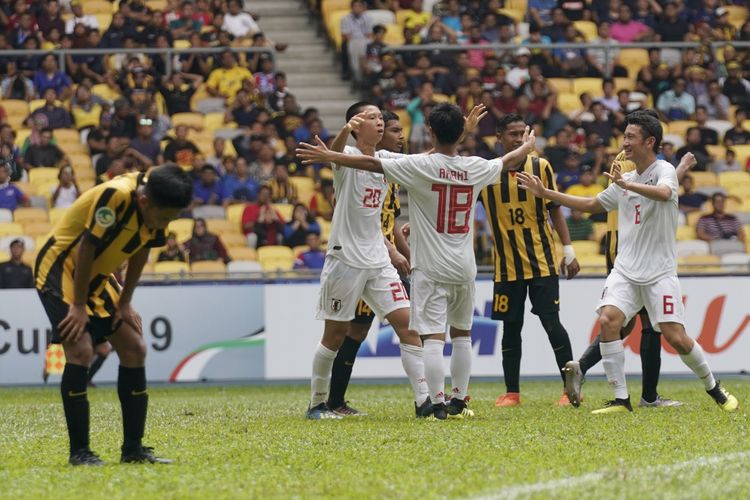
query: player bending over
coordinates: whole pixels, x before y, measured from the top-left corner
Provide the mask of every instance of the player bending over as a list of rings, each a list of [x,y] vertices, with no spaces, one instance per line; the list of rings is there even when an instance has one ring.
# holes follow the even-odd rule
[[[316,145],[302,143],[296,153],[306,162],[331,162],[370,172],[384,172],[387,179],[404,186],[409,191],[412,270],[412,299],[415,305],[411,310],[410,325],[424,340],[424,362],[431,405],[423,408],[422,415],[445,420],[448,414],[461,418],[474,415],[467,407],[471,360],[471,346],[470,331],[473,321],[476,268],[473,249],[473,219],[476,200],[482,187],[498,181],[504,162],[514,163],[531,151],[534,145],[534,133],[524,135],[524,145],[500,159],[489,161],[481,158],[457,156],[456,145],[464,130],[464,119],[459,108],[449,104],[440,104],[434,108],[428,120],[435,149],[433,154],[411,155],[396,159],[381,159],[365,155],[352,156],[329,151],[318,137]],[[449,405],[445,405],[445,381],[443,354],[446,325],[449,325],[453,346],[451,361],[452,393]]]
[[[61,392],[70,443],[70,465],[102,465],[103,461],[89,448],[89,402],[87,396],[87,376],[96,345],[109,341],[120,359],[117,388],[122,410],[124,440],[121,451],[121,462],[171,463],[171,461],[156,457],[151,448],[142,445],[148,405],[145,369],[146,346],[143,339],[141,318],[131,305],[132,296],[151,248],[165,245],[165,228],[192,202],[192,184],[188,174],[175,164],[153,168],[147,177],[141,173],[126,174],[88,190],[67,210],[38,254],[35,269],[36,288],[52,326],[52,343],[62,343],[66,359],[61,385]],[[113,274],[126,259],[129,264],[124,286],[120,287]]]
[[[628,116],[623,145],[625,157],[635,163],[637,170],[623,174],[617,165],[607,176],[614,182],[595,198],[571,196],[545,188],[538,177],[523,173],[519,174],[519,184],[537,197],[549,199],[574,209],[592,213],[618,210],[618,254],[613,270],[608,276],[598,308],[601,337],[600,351],[607,380],[614,390],[615,398],[593,413],[632,412],[625,374],[625,358],[621,330],[643,306],[666,340],[679,353],[682,360],[703,382],[707,392],[724,411],[736,411],[739,402],[715,380],[699,344],[687,335],[684,327],[682,295],[677,275],[676,227],[678,222],[677,179],[675,168],[665,161],[655,159],[662,139],[662,129],[659,120],[645,114]]]

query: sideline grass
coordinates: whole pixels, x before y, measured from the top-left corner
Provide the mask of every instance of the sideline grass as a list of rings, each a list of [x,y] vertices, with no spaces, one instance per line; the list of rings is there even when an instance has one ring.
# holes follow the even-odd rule
[[[582,408],[556,408],[561,386],[552,382],[523,382],[523,407],[500,410],[493,405],[501,384],[481,383],[473,385],[475,420],[432,422],[415,420],[406,385],[354,385],[351,390],[352,404],[370,413],[369,418],[313,422],[303,420],[308,388],[300,386],[228,387],[159,387],[151,389],[151,406],[145,443],[155,447],[158,453],[177,460],[173,466],[118,465],[121,430],[119,406],[114,388],[91,389],[92,447],[109,465],[102,468],[74,468],[66,466],[67,442],[59,395],[55,389],[0,389],[0,498],[172,498],[401,497],[573,498],[582,496],[598,498],[750,497],[750,440],[749,436],[750,380],[729,378],[725,385],[740,398],[741,410],[732,415],[721,412],[693,380],[666,380],[659,386],[663,395],[687,402],[682,408],[638,409],[631,415],[595,416],[589,412],[610,394],[605,382],[595,381],[586,384]],[[630,381],[634,397],[640,388],[639,380]]]

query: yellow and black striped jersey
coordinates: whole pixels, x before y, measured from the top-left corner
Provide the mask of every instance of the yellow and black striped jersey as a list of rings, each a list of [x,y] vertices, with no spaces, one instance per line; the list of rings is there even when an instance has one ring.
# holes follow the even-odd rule
[[[275,179],[272,179],[265,184],[271,189],[271,198],[274,203],[296,203],[298,200],[298,192],[296,187],[292,182],[288,181],[281,183]]]
[[[614,210],[607,214],[607,232],[605,237],[606,259],[607,269],[609,273],[613,268],[617,253],[618,233],[618,211]],[[631,161],[626,159],[624,151],[620,151],[610,167],[610,174],[615,164],[619,162],[622,174],[635,170],[637,166]],[[611,184],[611,179],[608,184]]]
[[[36,289],[58,295],[69,305],[74,301],[74,283],[73,278],[77,261],[77,247],[84,238],[96,246],[95,256],[89,281],[87,308],[89,316],[106,317],[115,313],[120,287],[113,275],[121,264],[143,247],[157,247],[166,244],[165,231],[149,229],[143,222],[136,198],[136,189],[144,183],[144,174],[133,173],[120,176],[86,191],[67,210],[53,229],[49,238],[37,256],[35,273]]]
[[[382,231],[384,235],[391,243],[395,245],[395,237],[394,233],[395,227],[395,220],[400,216],[401,212],[400,208],[399,185],[395,183],[389,183],[387,194],[383,203],[381,217]]]
[[[557,275],[555,259],[556,252],[552,229],[548,220],[548,210],[558,205],[535,197],[519,187],[516,178],[516,172],[522,170],[539,177],[547,188],[556,190],[555,176],[550,164],[546,159],[528,155],[522,168],[515,171],[503,170],[499,184],[490,185],[482,191],[481,199],[487,213],[488,221],[494,236],[495,282],[506,282]]]

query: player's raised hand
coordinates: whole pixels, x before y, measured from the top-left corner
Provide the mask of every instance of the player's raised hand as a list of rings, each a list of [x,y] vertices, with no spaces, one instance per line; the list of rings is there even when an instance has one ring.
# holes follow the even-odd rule
[[[534,130],[530,127],[526,125],[522,138],[523,144],[521,147],[525,149],[527,155],[535,150],[535,134]]]
[[[86,326],[88,323],[88,315],[85,306],[70,306],[67,314],[63,320],[58,325],[60,336],[63,340],[70,343],[74,343],[79,340],[86,330]]]
[[[697,160],[693,154],[689,152],[683,155],[676,169],[676,173],[679,181],[681,182],[685,175],[697,164]]]
[[[543,197],[544,190],[544,186],[540,178],[523,171],[519,171],[516,175],[517,182],[519,187],[529,192],[537,197]]]
[[[627,181],[622,177],[622,173],[621,166],[619,162],[615,162],[612,167],[611,172],[605,172],[604,175],[614,183],[623,189],[627,189]]]
[[[324,142],[316,135],[315,137],[316,145],[303,142],[299,143],[295,154],[304,161],[301,162],[306,165],[316,163],[325,163],[329,162],[327,155],[330,151]]]
[[[367,112],[362,112],[357,114],[350,119],[346,126],[350,133],[353,132],[357,132],[361,126],[367,119]]]
[[[474,106],[468,115],[464,118],[465,120],[464,133],[469,134],[473,133],[477,128],[479,123],[487,114],[486,108],[484,104],[479,104]]]

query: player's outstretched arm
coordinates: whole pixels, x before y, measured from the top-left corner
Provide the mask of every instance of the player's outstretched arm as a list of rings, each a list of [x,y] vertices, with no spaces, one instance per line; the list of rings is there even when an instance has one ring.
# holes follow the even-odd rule
[[[687,152],[682,157],[676,169],[677,178],[679,183],[681,183],[683,179],[687,174],[697,163],[697,161],[693,153]]]
[[[378,158],[362,155],[350,155],[338,152],[332,151],[326,147],[325,143],[316,135],[316,145],[305,143],[300,143],[296,151],[297,156],[302,159],[302,164],[307,165],[317,163],[334,163],[338,165],[361,170],[379,173],[383,173],[382,164]]]
[[[352,132],[356,133],[361,125],[366,119],[366,113],[364,112],[358,114],[351,118],[349,122],[341,129],[334,139],[330,149],[336,152],[343,152],[345,146],[349,136]]]
[[[665,202],[671,198],[672,192],[668,185],[658,184],[654,186],[640,183],[631,182],[623,178],[619,163],[614,163],[611,173],[605,171],[604,175],[617,185],[623,189],[628,190],[653,200]]]
[[[535,132],[528,126],[526,126],[523,136],[523,143],[519,148],[507,153],[501,158],[503,166],[508,164],[513,165],[518,163],[535,149]]]
[[[591,213],[601,213],[605,211],[603,207],[595,197],[582,197],[570,195],[546,188],[538,177],[523,171],[519,171],[516,175],[517,180],[520,187],[537,197],[551,200],[567,207]]]

